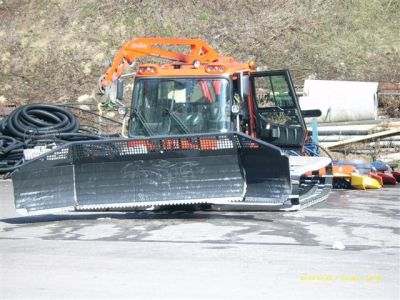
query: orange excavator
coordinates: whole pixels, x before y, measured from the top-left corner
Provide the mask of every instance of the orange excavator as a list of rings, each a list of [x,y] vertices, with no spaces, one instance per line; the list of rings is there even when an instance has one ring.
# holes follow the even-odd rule
[[[331,188],[331,160],[324,157],[309,157],[302,154],[307,131],[302,115],[319,113],[311,111],[301,111],[289,72],[285,70],[256,72],[254,62],[241,63],[230,57],[222,56],[200,39],[135,38],[123,44],[107,71],[99,80],[99,88],[114,101],[123,101],[123,74],[140,57],[158,57],[170,61],[164,64],[145,63],[137,67],[129,117],[128,138],[76,141],[65,144],[28,161],[12,175],[17,210],[22,213],[35,214],[63,210],[71,211],[94,210],[132,210],[155,209],[181,205],[208,208],[243,210],[299,209],[324,200]]]

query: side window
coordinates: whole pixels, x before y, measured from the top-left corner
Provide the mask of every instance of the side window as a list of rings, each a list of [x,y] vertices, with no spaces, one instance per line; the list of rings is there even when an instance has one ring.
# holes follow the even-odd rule
[[[290,108],[294,107],[294,105],[290,92],[288,84],[284,75],[276,75],[272,76],[255,77],[254,79],[256,96],[257,106],[260,109],[273,107],[284,108]]]

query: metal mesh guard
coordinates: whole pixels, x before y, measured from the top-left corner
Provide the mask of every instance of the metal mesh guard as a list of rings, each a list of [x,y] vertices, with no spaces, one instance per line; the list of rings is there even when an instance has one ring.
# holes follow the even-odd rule
[[[228,133],[226,134],[209,134],[181,136],[170,136],[154,137],[139,139],[123,139],[73,142],[52,151],[41,158],[43,160],[52,161],[73,159],[75,161],[87,162],[107,159],[118,159],[118,157],[126,157],[156,153],[168,153],[187,151],[201,151],[205,152],[222,150],[247,148],[254,149],[262,147],[259,143],[250,139],[246,136],[236,133]],[[276,151],[280,152],[278,147]]]

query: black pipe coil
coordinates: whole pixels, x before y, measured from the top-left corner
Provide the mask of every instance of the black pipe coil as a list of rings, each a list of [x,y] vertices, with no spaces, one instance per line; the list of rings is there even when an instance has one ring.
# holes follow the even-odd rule
[[[16,109],[0,123],[0,175],[14,170],[20,167],[23,162],[23,149],[32,148],[38,145],[45,144],[50,142],[58,144],[62,144],[71,141],[88,140],[101,139],[103,137],[93,134],[79,132],[79,121],[71,112],[60,106],[44,104],[32,104],[20,106]]]

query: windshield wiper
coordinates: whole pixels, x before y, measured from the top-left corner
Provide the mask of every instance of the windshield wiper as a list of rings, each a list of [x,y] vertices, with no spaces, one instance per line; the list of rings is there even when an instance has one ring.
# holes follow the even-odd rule
[[[167,114],[171,116],[173,120],[177,123],[179,127],[183,132],[183,133],[188,134],[190,133],[190,131],[187,127],[176,115],[176,114],[169,109],[165,109],[165,112],[167,112]]]
[[[145,130],[149,136],[153,136],[154,134],[152,130],[149,127],[146,122],[146,121],[140,111],[138,111],[135,107],[132,111],[132,112],[137,118],[140,122]]]

